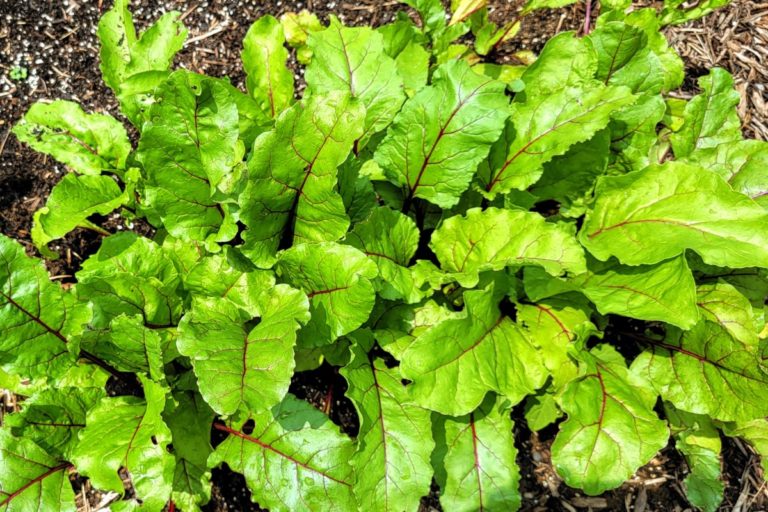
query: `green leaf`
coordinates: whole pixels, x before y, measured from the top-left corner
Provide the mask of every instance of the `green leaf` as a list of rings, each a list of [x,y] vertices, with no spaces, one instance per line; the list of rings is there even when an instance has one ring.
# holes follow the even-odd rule
[[[324,29],[316,15],[305,9],[298,13],[288,12],[281,16],[280,20],[282,24],[287,43],[293,47],[300,48],[306,44],[309,34]]]
[[[46,256],[57,258],[58,254],[47,249],[47,243],[63,237],[77,227],[95,227],[88,221],[88,217],[94,214],[106,215],[125,203],[129,199],[113,178],[108,176],[67,174],[52,190],[44,207],[36,211],[33,218],[34,222],[31,233],[35,246]],[[103,231],[100,227],[97,231]]]
[[[724,483],[721,479],[721,464],[720,455],[722,446],[720,436],[712,421],[707,417],[676,410],[670,406],[666,406],[664,410],[672,428],[676,448],[684,455],[690,471],[683,482],[688,500],[695,506],[705,512],[716,512],[723,500]]]
[[[366,109],[364,131],[360,138],[363,143],[372,135],[388,126],[399,110],[404,99],[403,82],[396,69],[395,61],[384,52],[383,36],[369,27],[344,27],[338,19],[332,16],[327,29],[309,34],[307,45],[319,57],[312,60],[306,70],[307,86],[310,94],[325,94],[338,91],[348,90],[351,97],[359,99]]]
[[[445,474],[438,473],[437,479],[441,489],[441,502],[453,511],[461,512],[488,511],[515,511],[520,508],[521,498],[519,490],[520,470],[516,463],[517,450],[514,444],[513,425],[508,402],[499,397],[488,397],[478,409],[467,416],[456,418],[443,417],[434,427],[440,433],[436,436],[440,442],[436,451],[441,454],[440,463]]]
[[[652,150],[658,142],[657,126],[661,123],[666,111],[666,104],[661,96],[648,94],[640,97],[635,104],[614,115],[609,126],[610,132],[610,144],[612,152],[612,162],[624,171],[642,170],[653,162]]]
[[[413,401],[421,406],[444,414],[456,416],[468,414],[480,405],[488,391],[497,391],[515,404],[544,384],[547,374],[541,355],[525,333],[509,318],[500,311],[498,306],[499,298],[492,285],[483,290],[468,291],[464,293],[465,309],[461,317],[444,320],[415,339],[402,355],[401,370],[404,377],[414,382],[409,387]]]
[[[150,240],[132,233],[119,233],[103,240],[98,252],[86,260],[77,274],[79,296],[91,302],[93,306],[93,327],[106,328],[114,318],[122,314],[129,316],[141,315],[145,327],[154,328],[175,327],[181,314],[181,299],[177,293],[180,283],[178,271],[166,251]]]
[[[341,336],[355,330],[367,320],[374,304],[375,294],[372,281],[377,275],[376,265],[360,251],[352,247],[333,243],[303,244],[282,252],[276,268],[279,275],[290,284],[304,291],[309,299],[311,319],[299,333],[299,346],[305,348],[322,346],[331,343]]]
[[[272,16],[267,15],[261,17],[251,25],[243,41],[242,61],[247,76],[246,85],[250,94],[258,103],[263,112],[270,118],[275,118],[290,105],[293,99],[294,89],[293,73],[287,68],[288,52],[284,45],[286,41],[283,28],[280,22]]]
[[[149,28],[137,38],[131,14],[128,9],[131,0],[115,0],[113,8],[104,15],[99,22],[98,35],[101,43],[100,66],[105,83],[117,94],[123,81],[133,75],[147,71],[164,71],[169,68],[174,56],[182,47],[188,32],[180,20],[180,12],[170,12],[163,15]]]
[[[525,5],[523,9],[522,14],[527,14],[535,10],[542,9],[546,8],[551,9],[563,7],[571,4],[576,3],[577,0],[528,0]]]
[[[84,325],[91,319],[91,310],[85,305],[77,302],[73,293],[63,290],[58,284],[52,283],[42,261],[27,257],[20,243],[0,234],[0,369],[14,375],[30,378],[56,377],[62,374],[74,361],[78,351],[75,337],[82,332]]]
[[[417,337],[438,323],[449,318],[454,318],[460,315],[431,300],[421,305],[412,305],[400,303],[389,303],[382,306],[383,310],[373,323],[374,334],[378,344],[400,361],[404,352]],[[378,312],[374,311],[372,317]]]
[[[280,402],[287,393],[294,367],[293,349],[296,342],[296,330],[309,320],[307,299],[298,291],[286,285],[274,285],[274,279],[261,291],[251,290],[251,294],[258,294],[251,311],[244,310],[226,298],[195,298],[179,326],[180,334],[177,344],[180,354],[190,357],[198,380],[201,394],[216,412],[223,415],[230,415],[242,409],[257,412],[269,409]],[[253,327],[255,317],[259,322]]]
[[[662,22],[664,25],[673,24],[679,24],[698,19],[707,15],[715,9],[731,4],[731,0],[704,0],[692,5],[685,3],[684,0],[664,0],[664,8],[662,12]]]
[[[85,425],[87,412],[101,399],[107,395],[103,389],[92,387],[63,387],[46,389],[25,400],[23,409],[20,413],[7,415],[3,421],[12,428],[13,435],[34,441],[51,456],[65,460],[69,458],[73,449],[78,441],[78,433]]]
[[[749,421],[732,423],[726,423],[720,425],[725,435],[731,437],[737,437],[743,439],[748,443],[760,454],[763,471],[768,471],[768,422],[765,418],[760,418]]]
[[[358,448],[351,462],[357,476],[353,490],[358,503],[372,503],[370,510],[383,511],[414,510],[418,504],[415,498],[428,492],[433,472],[429,459],[435,444],[432,439],[430,411],[408,404],[408,394],[397,369],[389,369],[381,359],[370,359],[361,347],[354,345],[352,361],[340,371],[349,384],[348,396],[353,402],[360,418],[360,432],[358,436]]]
[[[627,370],[623,357],[608,345],[601,345],[589,352],[581,352],[584,374],[566,387],[560,405],[569,417],[562,425],[552,447],[553,466],[569,486],[581,488],[589,495],[596,495],[620,485],[667,444],[669,432],[665,424],[653,410],[657,395],[649,389],[649,384]]]
[[[615,255],[622,263],[630,265],[652,264],[683,253],[687,248],[696,251],[707,264],[738,268],[768,265],[768,232],[765,227],[768,217],[764,209],[730,187],[722,178],[699,167],[679,162],[668,162],[622,176],[602,178],[598,180],[595,205],[592,211],[588,212],[580,233],[580,242],[601,261]]]
[[[28,438],[15,438],[6,431],[0,431],[0,508],[5,512],[75,512],[75,497],[69,481],[68,474],[71,464],[56,459]]]
[[[597,67],[597,55],[589,38],[576,38],[574,32],[562,32],[548,40],[537,59],[526,69],[521,78],[526,87],[522,94],[526,96],[547,96],[566,88],[592,84]]]
[[[348,511],[357,509],[352,493],[354,475],[349,462],[355,452],[351,440],[340,433],[327,417],[307,403],[288,395],[285,400],[271,411],[249,416],[238,415],[230,425],[217,424],[215,428],[229,434],[209,458],[208,465],[213,468],[224,462],[233,470],[244,474],[253,498],[262,506],[276,512],[292,512],[298,510]],[[249,419],[254,423],[251,435],[243,432],[243,427]]]
[[[83,337],[82,346],[109,363],[120,371],[137,373],[142,372],[150,376],[153,381],[160,382],[166,377],[163,368],[163,342],[160,335],[156,331],[146,327],[143,318],[139,315],[129,316],[122,314],[113,318],[110,323],[108,332],[100,331],[88,331]]]
[[[517,304],[517,317],[520,325],[524,327],[532,342],[541,348],[543,363],[551,375],[554,388],[558,392],[577,375],[578,366],[570,355],[572,346],[577,340],[584,341],[597,330],[590,320],[591,311],[583,305],[566,297],[556,297],[533,304],[521,303]]]
[[[625,87],[592,87],[585,88],[566,88],[550,95],[529,97],[525,102],[512,102],[512,114],[502,137],[492,146],[487,171],[481,172],[480,177],[486,195],[491,199],[497,195],[507,193],[514,189],[523,190],[538,181],[543,171],[543,165],[556,156],[564,154],[572,145],[587,140],[600,130],[606,127],[613,113],[636,100]]]
[[[720,324],[709,321],[706,316],[695,327],[685,332],[671,330],[663,341],[648,340],[650,347],[634,360],[632,367],[634,372],[645,376],[663,398],[678,408],[692,413],[706,415],[722,421],[746,421],[768,415],[768,404],[764,398],[768,377],[760,368],[761,359],[757,346],[745,344],[733,338]]]
[[[553,278],[536,269],[526,269],[525,282],[526,292],[531,300],[535,300],[568,291],[577,291],[582,293],[593,302],[601,314],[617,314],[633,318],[652,321],[663,321],[685,329],[691,328],[699,319],[699,312],[697,308],[696,289],[693,276],[684,257],[680,256],[657,264],[632,267],[621,265],[615,260],[600,262],[590,258],[588,272],[557,283],[550,282]]]
[[[80,474],[89,477],[94,487],[123,493],[123,483],[118,473],[121,468],[129,473],[137,497],[148,509],[161,510],[171,496],[174,468],[174,458],[166,449],[171,442],[171,433],[161,416],[166,400],[164,387],[141,377],[145,399],[129,396],[105,398],[87,414],[86,427],[79,432],[80,441],[73,453],[72,458]]]
[[[434,74],[432,85],[421,89],[417,94],[407,101],[389,129],[386,136],[376,151],[375,158],[390,182],[403,188],[408,205],[413,198],[423,198],[441,207],[451,207],[457,203],[461,194],[466,190],[478,164],[486,156],[491,145],[498,137],[508,116],[507,101],[503,83],[476,74],[465,61],[453,61],[438,67]]]
[[[184,510],[197,510],[198,506],[208,502],[211,494],[210,478],[211,474],[207,467],[207,460],[213,449],[210,444],[211,430],[214,413],[196,391],[180,391],[174,393],[173,398],[167,401],[163,417],[172,433],[173,452],[176,460],[173,484],[172,500]]]
[[[337,168],[348,156],[356,139],[360,138],[365,113],[361,104],[344,93],[334,93],[326,96],[313,96],[291,107],[278,118],[274,130],[260,136],[256,141],[248,163],[249,181],[241,199],[241,218],[248,228],[244,235],[248,255],[258,266],[272,266],[277,249],[304,242],[336,241],[346,233],[349,223],[342,200],[337,191]]]
[[[753,347],[758,345],[758,331],[752,307],[748,299],[743,295],[732,285],[724,281],[701,285],[697,291],[697,303],[702,312],[702,316],[709,321],[718,324],[730,334],[735,339],[747,346]]]
[[[424,47],[417,43],[411,42],[398,54],[395,63],[397,68],[397,72],[403,80],[403,85],[408,96],[412,96],[427,84],[429,71],[430,57],[429,52]]]
[[[755,140],[742,140],[733,142],[722,143],[713,148],[698,149],[686,159],[719,175],[731,185],[733,189],[751,198],[768,210],[768,174],[764,171],[768,165],[768,142]]]
[[[408,302],[417,302],[423,295],[416,287],[408,265],[415,253],[419,242],[419,231],[414,221],[407,216],[384,207],[373,209],[368,219],[356,225],[346,238],[345,242],[363,252],[376,263],[379,271],[379,277],[376,281],[377,291],[382,298],[393,300],[402,299]]]
[[[97,175],[104,171],[120,173],[125,167],[127,158],[131,151],[131,145],[124,127],[113,117],[103,114],[86,114],[78,104],[67,101],[60,100],[49,103],[36,103],[31,106],[20,122],[14,126],[13,133],[23,142],[28,144],[37,151],[50,155],[79,174]]]
[[[581,273],[587,269],[583,251],[568,228],[547,222],[537,213],[491,208],[484,210],[474,208],[467,211],[466,217],[455,216],[448,219],[433,233],[430,246],[437,256],[443,270],[454,273],[457,280],[464,286],[470,287],[476,285],[479,273],[488,270],[499,270],[512,265],[538,265],[555,276],[566,272]]]
[[[732,76],[722,68],[713,68],[708,75],[699,78],[699,84],[703,92],[688,102],[685,107],[684,115],[684,124],[680,130],[669,137],[675,156],[681,158],[692,155],[698,150],[716,147],[722,143],[733,142],[741,140],[741,124],[736,109],[740,99],[739,93],[734,89],[734,81]]]
[[[172,235],[183,240],[227,240],[233,236],[223,225],[226,220],[222,208],[212,196],[215,189],[232,171],[238,157],[237,149],[239,119],[237,107],[227,88],[218,81],[180,70],[172,75],[168,81],[156,91],[156,101],[151,110],[151,120],[143,126],[137,157],[144,167],[146,178],[144,197],[146,204],[159,218],[164,228]]]
[[[401,2],[414,8],[417,12],[421,21],[424,32],[429,33],[441,28],[445,27],[446,21],[446,13],[441,0],[400,0]]]

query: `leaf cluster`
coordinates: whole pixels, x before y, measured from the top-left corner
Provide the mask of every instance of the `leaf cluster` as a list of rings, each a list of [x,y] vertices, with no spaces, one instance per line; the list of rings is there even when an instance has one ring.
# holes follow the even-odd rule
[[[96,229],[105,234],[99,250],[84,262],[71,287],[50,280],[43,264],[8,237],[0,237],[0,384],[26,397],[21,412],[9,416],[0,433],[0,510],[75,510],[68,472],[88,477],[94,487],[123,494],[112,510],[197,510],[211,499],[211,470],[224,465],[244,475],[255,502],[272,510],[415,510],[435,478],[446,510],[516,510],[521,502],[511,408],[518,406],[531,430],[557,425],[551,459],[564,482],[593,495],[619,486],[673,438],[691,467],[685,486],[693,505],[714,511],[722,498],[719,434],[742,437],[764,451],[768,422],[765,302],[768,291],[768,143],[742,139],[733,78],[720,68],[700,78],[701,94],[686,102],[668,95],[683,82],[683,64],[659,31],[671,15],[608,1],[590,34],[561,33],[549,40],[540,55],[521,65],[483,63],[483,56],[515,29],[491,24],[483,2],[457,2],[450,21],[439,0],[406,0],[419,19],[403,14],[382,28],[348,27],[332,16],[326,25],[307,11],[258,19],[246,34],[242,55],[247,93],[227,80],[169,68],[187,33],[176,12],[165,15],[143,33],[136,33],[126,0],[117,0],[99,23],[102,74],[140,138],[134,148],[121,122],[62,100],[34,105],[13,131],[18,138],[70,168],[34,219],[33,241],[44,256],[55,259],[55,241],[75,229]],[[340,369],[360,423],[356,438],[341,432],[325,413],[289,393],[292,376],[325,363]],[[93,216],[113,213],[152,224],[154,237],[104,232]],[[293,52],[305,67],[306,88],[301,95],[288,60]],[[119,381],[128,394],[106,393]]]

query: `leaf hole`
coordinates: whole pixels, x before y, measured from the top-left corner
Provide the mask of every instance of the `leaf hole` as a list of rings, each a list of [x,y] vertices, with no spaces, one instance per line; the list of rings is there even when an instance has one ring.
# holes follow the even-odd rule
[[[250,435],[253,433],[255,426],[255,421],[252,419],[248,419],[242,426],[240,431],[246,435]]]

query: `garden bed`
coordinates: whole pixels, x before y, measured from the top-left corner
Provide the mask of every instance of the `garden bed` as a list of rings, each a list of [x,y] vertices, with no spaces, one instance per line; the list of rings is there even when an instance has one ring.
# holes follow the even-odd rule
[[[43,205],[51,189],[65,173],[61,165],[18,142],[9,129],[39,99],[68,99],[80,103],[87,112],[107,112],[122,120],[112,93],[103,83],[98,68],[98,43],[95,32],[99,17],[109,7],[106,2],[31,0],[27,2],[0,2],[0,159],[0,232],[24,244],[30,254],[35,254],[30,235],[33,213]],[[197,0],[157,2],[145,0],[133,2],[137,27],[154,20],[165,10],[177,9],[190,30],[188,41],[175,62],[183,68],[213,76],[228,76],[237,87],[244,88],[245,79],[240,62],[241,42],[251,22],[265,14],[277,15],[307,7],[325,21],[330,14],[337,14],[347,25],[375,25],[391,21],[401,5],[393,1],[359,0],[355,2],[285,1],[280,2]],[[675,94],[686,99],[697,92],[693,79],[715,66],[723,66],[733,72],[742,100],[739,111],[749,137],[767,139],[768,64],[768,9],[755,2],[735,0],[732,5],[699,21],[667,29],[666,35],[685,59],[688,82]],[[525,511],[586,510],[682,511],[689,507],[680,483],[688,472],[684,461],[671,444],[621,488],[597,497],[585,497],[564,484],[555,473],[549,455],[555,429],[533,433],[526,429],[520,406],[515,410],[518,462],[521,468],[523,505]],[[724,440],[724,474],[727,484],[722,510],[759,510],[768,500],[757,456],[747,444],[728,438]],[[345,381],[327,364],[320,369],[295,375],[290,390],[325,412],[347,433],[354,434],[358,427],[352,403],[344,397]],[[561,30],[582,30],[585,21],[583,4],[557,10],[543,10],[527,18],[520,34],[490,55],[489,60],[506,64],[517,49],[539,51],[549,37]],[[47,262],[52,277],[64,283],[71,283],[82,262],[99,248],[101,234],[79,229],[55,244],[63,258]],[[250,502],[242,477],[224,470],[214,471],[214,497],[206,510],[261,510]],[[512,19],[520,5],[499,0],[491,2],[493,19]],[[83,491],[79,509],[92,510],[104,497],[79,481],[75,485]],[[99,219],[99,225],[110,232],[128,229],[117,215]],[[440,509],[434,494],[422,498],[422,510]],[[130,228],[141,234],[152,233],[150,225],[138,221]],[[9,73],[16,68],[26,70],[26,79],[10,80]],[[633,324],[619,325],[631,333]],[[614,338],[620,345],[622,337],[616,332]]]

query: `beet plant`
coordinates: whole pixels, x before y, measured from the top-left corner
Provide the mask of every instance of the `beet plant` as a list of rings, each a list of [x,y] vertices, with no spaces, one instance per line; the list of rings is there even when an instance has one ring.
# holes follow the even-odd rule
[[[407,0],[418,16],[403,14],[381,28],[347,27],[333,16],[325,25],[309,12],[257,19],[242,44],[247,93],[227,80],[169,68],[188,35],[177,13],[168,13],[140,35],[135,31],[126,0],[117,0],[99,23],[102,74],[139,137],[134,145],[120,120],[62,101],[35,104],[13,130],[18,138],[69,168],[33,221],[32,239],[43,257],[56,259],[56,240],[79,228],[104,234],[99,250],[84,261],[71,286],[50,280],[43,263],[10,238],[0,236],[0,385],[24,397],[20,412],[6,416],[0,435],[0,509],[13,512],[75,510],[69,474],[77,472],[96,488],[121,494],[111,510],[197,510],[211,498],[211,470],[224,465],[244,475],[254,501],[273,511],[417,510],[434,477],[445,511],[514,510],[521,505],[512,412],[532,430],[555,428],[552,464],[567,484],[593,496],[620,485],[673,439],[691,469],[683,485],[694,506],[713,512],[721,501],[720,434],[743,438],[760,451],[768,434],[765,303],[768,292],[768,143],[742,139],[733,78],[720,68],[699,78],[700,93],[688,102],[669,95],[684,82],[683,64],[659,30],[723,3],[702,1],[693,13],[670,0],[663,11],[631,8],[628,0],[608,0],[589,34],[561,33],[549,40],[540,55],[518,54],[515,65],[495,65],[484,58],[519,29],[517,20],[499,27],[490,21],[483,2],[458,2],[450,19],[438,0]],[[357,413],[360,431],[353,439],[316,408],[288,392],[293,375],[327,363],[339,369]],[[96,219],[118,211],[127,226],[142,219],[156,229],[151,239],[128,231],[109,233]],[[305,69],[306,89],[300,92],[288,60],[294,55]],[[524,13],[552,3],[531,0]]]

